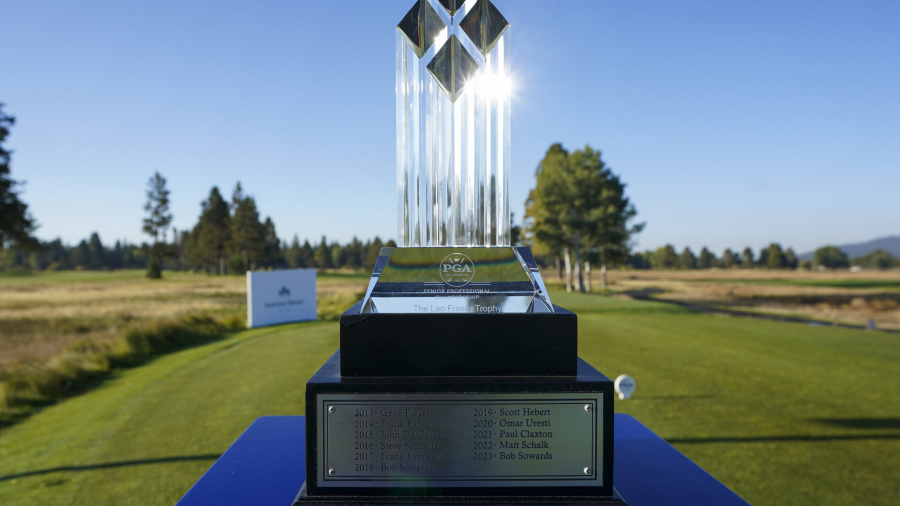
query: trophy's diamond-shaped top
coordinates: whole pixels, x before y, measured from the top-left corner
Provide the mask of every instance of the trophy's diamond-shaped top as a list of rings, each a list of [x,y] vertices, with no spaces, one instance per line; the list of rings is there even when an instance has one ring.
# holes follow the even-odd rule
[[[478,65],[465,49],[454,33],[426,67],[447,95],[451,102],[455,103],[465,87],[479,69]]]
[[[484,55],[488,55],[497,43],[509,26],[508,22],[490,0],[478,0],[474,7],[468,12],[460,24],[462,29]]]
[[[456,15],[457,11],[463,8],[466,0],[440,0],[440,4],[448,11],[451,16]]]
[[[398,30],[406,39],[417,56],[421,59],[434,43],[439,34],[446,29],[446,25],[439,15],[427,0],[418,0],[398,25]]]
[[[509,65],[509,23],[490,0],[418,0],[398,26],[396,79],[398,248],[384,248],[380,254],[362,306],[363,313],[502,313],[555,312],[530,249],[511,244],[511,218],[509,201],[510,159],[510,109],[512,82]]]

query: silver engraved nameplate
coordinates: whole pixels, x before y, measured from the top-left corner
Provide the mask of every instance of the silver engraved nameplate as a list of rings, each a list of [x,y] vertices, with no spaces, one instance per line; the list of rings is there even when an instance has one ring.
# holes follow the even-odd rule
[[[318,487],[529,487],[602,486],[602,438],[597,436],[602,424],[602,394],[595,393],[513,394],[322,394],[317,396],[318,477]]]

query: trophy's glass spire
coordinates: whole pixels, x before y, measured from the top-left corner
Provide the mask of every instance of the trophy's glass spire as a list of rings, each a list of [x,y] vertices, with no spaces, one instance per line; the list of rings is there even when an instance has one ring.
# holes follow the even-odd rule
[[[511,247],[511,221],[509,201],[510,157],[510,115],[509,24],[491,0],[418,0],[398,25],[396,53],[398,225],[398,248],[382,248],[361,307],[361,313],[551,313],[555,311],[529,247]]]
[[[510,123],[509,24],[490,0],[418,0],[397,27],[397,131],[398,243],[401,247],[510,246],[509,178],[510,174]]]

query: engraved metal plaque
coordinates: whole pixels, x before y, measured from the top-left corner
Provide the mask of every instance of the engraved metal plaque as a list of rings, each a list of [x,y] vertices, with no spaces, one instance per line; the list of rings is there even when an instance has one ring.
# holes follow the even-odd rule
[[[491,487],[602,486],[602,437],[598,437],[602,423],[602,393],[511,394],[321,394],[317,396],[318,428],[318,487]]]

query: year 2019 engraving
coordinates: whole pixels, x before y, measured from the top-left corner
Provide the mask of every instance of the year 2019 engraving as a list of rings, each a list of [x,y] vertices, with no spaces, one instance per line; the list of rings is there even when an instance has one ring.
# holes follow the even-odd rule
[[[600,457],[603,445],[597,433],[600,423],[602,396],[598,393],[574,393],[570,394],[323,394],[318,396],[319,486],[364,487],[479,486],[601,486]]]

